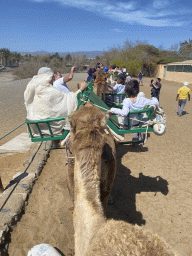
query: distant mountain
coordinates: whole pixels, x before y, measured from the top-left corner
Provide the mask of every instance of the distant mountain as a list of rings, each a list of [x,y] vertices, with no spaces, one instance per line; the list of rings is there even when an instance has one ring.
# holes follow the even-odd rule
[[[79,51],[75,52],[58,52],[58,54],[62,57],[64,57],[68,54],[73,55],[71,56],[77,55],[81,56],[86,55],[87,58],[95,58],[96,56],[100,56],[99,57],[103,55],[103,51]],[[43,56],[41,55],[46,55],[50,54],[51,55],[55,54],[55,52],[48,52],[41,50],[43,51],[29,52],[19,52],[23,55],[27,54],[31,54],[32,56],[36,56],[38,55]]]

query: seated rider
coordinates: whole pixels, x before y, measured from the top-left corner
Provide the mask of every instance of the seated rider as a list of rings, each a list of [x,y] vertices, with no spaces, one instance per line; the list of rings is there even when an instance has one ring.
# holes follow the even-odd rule
[[[88,73],[87,81],[90,82],[90,80],[94,80],[94,75],[93,75],[96,71],[96,69],[94,68],[90,68],[87,73]]]
[[[126,125],[127,125],[127,118],[124,118],[125,117],[129,114],[130,110],[134,110],[143,109],[145,106],[150,105],[158,105],[159,103],[157,99],[157,98],[148,99],[144,97],[137,97],[137,96],[139,92],[139,84],[137,80],[132,80],[128,82],[125,88],[125,93],[127,94],[129,98],[125,98],[123,101],[123,105],[122,109],[116,108],[112,108],[106,112],[110,115],[113,114],[113,113],[118,115],[123,116],[123,123]],[[138,119],[137,115],[134,114],[130,116],[131,118]],[[131,125],[134,125],[134,122],[131,122]]]
[[[38,75],[34,76],[28,84],[24,93],[24,99],[27,112],[27,119],[30,121],[67,116],[71,115],[73,111],[77,109],[77,94],[85,89],[89,85],[85,82],[80,83],[80,89],[76,92],[70,92],[64,93],[58,90],[52,86],[54,78],[54,74],[52,70],[47,67],[43,67],[38,70]],[[53,133],[56,134],[60,133],[64,127],[69,130],[69,123],[64,120],[60,121],[55,121],[50,123],[51,128]],[[50,135],[48,128],[46,124],[41,124],[41,133]],[[34,125],[34,133],[38,134],[37,130]]]
[[[110,91],[115,93],[117,94],[126,92],[125,91],[125,86],[126,74],[125,76],[122,72],[122,74],[119,74],[117,78],[117,82],[114,87],[108,87],[108,91]],[[120,98],[117,96],[114,97],[114,102],[120,103],[119,102],[119,98],[121,103],[122,99],[122,96],[120,96]]]
[[[54,76],[53,87],[60,91],[64,93],[69,93],[70,91],[66,84],[66,82],[70,81],[70,79],[71,81],[73,77],[73,73],[75,66],[73,66],[70,71],[67,77],[62,77],[61,73],[58,71],[56,72]]]

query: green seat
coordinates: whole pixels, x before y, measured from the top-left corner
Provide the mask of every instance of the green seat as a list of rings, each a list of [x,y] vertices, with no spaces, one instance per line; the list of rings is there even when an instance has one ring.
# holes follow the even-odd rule
[[[146,132],[146,130],[147,128],[149,132],[153,131],[153,127],[151,126],[147,127],[143,125],[142,118],[142,114],[144,114],[144,112],[147,116],[147,119],[152,120],[153,120],[153,113],[154,107],[147,106],[147,108],[140,110],[135,110],[130,111],[127,117],[127,121],[128,125],[127,126],[123,125],[123,127],[119,122],[116,115],[112,115],[109,119],[110,122],[108,124],[111,129],[116,133],[119,134],[138,133],[142,132]],[[131,126],[130,124],[131,122],[130,115],[132,115],[133,114],[137,114],[138,116],[137,121],[138,119],[138,125]]]
[[[26,120],[25,122],[27,125],[28,129],[31,139],[32,142],[46,141],[55,140],[61,140],[65,139],[65,138],[69,132],[69,130],[64,130],[60,133],[62,134],[53,134],[50,123],[55,121],[59,121],[64,120],[67,118],[65,117],[59,117],[57,118],[53,118],[40,120],[32,121]],[[40,128],[41,123],[42,124],[46,124],[46,125],[48,129],[50,134],[43,134]],[[34,125],[38,132],[38,134],[34,134],[33,129]]]
[[[153,127],[152,126],[146,127],[143,126],[142,118],[142,114],[146,114],[148,119],[151,120],[153,119],[153,113],[154,107],[150,106],[147,106],[145,109],[130,111],[127,117],[127,121],[128,125],[127,126],[123,126],[119,123],[118,118],[116,115],[113,115],[109,118],[108,125],[115,133],[119,135],[133,133],[146,132],[146,130],[150,132],[151,131],[153,131]],[[110,107],[105,104],[96,94],[91,91],[87,91],[86,94],[86,96],[90,102],[91,102],[103,112],[106,113],[108,109],[109,111],[110,109]],[[134,126],[131,127],[130,122],[131,120],[129,115],[136,114],[138,115],[138,125]],[[125,143],[133,143],[131,142],[122,142]]]
[[[113,115],[109,118],[108,125],[114,132],[118,135],[133,133],[146,132],[146,130],[150,131],[154,130],[152,126],[144,127],[142,122],[140,122],[142,118],[142,114],[145,113],[150,121],[152,120],[153,114],[153,107],[148,106],[147,108],[140,110],[131,111],[127,117],[127,121],[128,125],[123,127],[118,120],[118,116]],[[64,120],[68,117],[64,116],[62,117],[54,118],[32,121],[26,120],[25,122],[27,125],[29,133],[31,137],[32,142],[44,141],[57,140],[61,140],[65,139],[70,130],[63,130],[61,134],[56,134],[58,135],[53,134],[51,127],[51,122]],[[89,102],[93,103],[97,107],[103,112],[106,113],[111,107],[107,106],[93,91],[93,81],[91,81],[88,86],[83,93],[79,93],[77,96],[78,101],[78,105],[77,109],[79,109],[84,103]],[[130,114],[137,114],[139,122],[137,126],[130,126]],[[46,124],[50,134],[43,134],[40,127],[41,124]],[[34,125],[39,134],[34,134],[33,129]],[[122,107],[122,103],[121,105],[120,102],[115,107]],[[118,94],[119,97],[126,94]],[[133,143],[128,141],[123,143]]]

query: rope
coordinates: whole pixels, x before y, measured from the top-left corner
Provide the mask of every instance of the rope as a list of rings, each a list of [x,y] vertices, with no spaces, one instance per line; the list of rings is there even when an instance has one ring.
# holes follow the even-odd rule
[[[24,124],[26,123],[24,122],[18,126],[11,131],[1,137],[0,136],[0,140],[14,131],[20,127]]]

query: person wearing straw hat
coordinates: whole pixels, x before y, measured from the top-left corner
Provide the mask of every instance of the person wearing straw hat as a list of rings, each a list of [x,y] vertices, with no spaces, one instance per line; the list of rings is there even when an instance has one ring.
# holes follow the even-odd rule
[[[182,113],[187,101],[187,97],[189,102],[190,100],[190,89],[188,87],[189,83],[188,82],[184,82],[182,87],[178,90],[178,93],[176,97],[176,101],[178,101],[178,116],[182,116]]]

